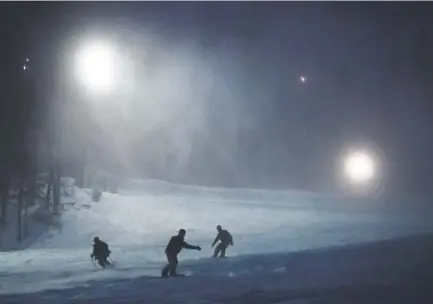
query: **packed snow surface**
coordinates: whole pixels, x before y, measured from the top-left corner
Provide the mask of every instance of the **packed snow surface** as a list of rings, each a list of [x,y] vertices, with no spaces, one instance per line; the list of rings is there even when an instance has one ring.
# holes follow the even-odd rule
[[[409,208],[405,205],[339,198],[302,192],[212,189],[188,186],[184,187],[154,182],[134,185],[133,189],[115,194],[104,193],[101,202],[94,203],[88,190],[76,189],[75,203],[66,204],[60,222],[28,249],[21,251],[0,253],[0,303],[67,303],[71,302],[116,303],[320,303],[371,303],[392,295],[394,303],[404,301],[403,293],[416,287],[418,291],[408,303],[423,303],[430,293],[422,288],[433,272],[428,260],[428,253],[432,254],[430,237],[418,235],[433,232],[433,226],[429,211],[423,205]],[[180,227],[187,230],[186,242],[203,247],[202,251],[181,251],[179,271],[192,276],[185,278],[163,280],[157,279],[165,262],[164,248],[168,240]],[[108,242],[113,253],[114,267],[103,270],[90,261],[92,237],[97,236]],[[216,224],[220,224],[234,235],[235,246],[228,248],[228,259],[220,260],[211,259],[212,251],[211,244],[216,234]],[[400,237],[408,237],[395,241],[382,241]],[[345,301],[346,297],[352,297],[352,301]]]

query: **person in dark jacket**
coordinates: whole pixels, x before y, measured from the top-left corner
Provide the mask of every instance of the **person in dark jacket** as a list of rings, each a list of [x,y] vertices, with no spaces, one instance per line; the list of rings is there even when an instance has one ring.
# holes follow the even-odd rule
[[[201,250],[201,247],[195,246],[190,245],[184,241],[184,239],[186,232],[184,229],[180,229],[177,236],[172,236],[166,248],[165,253],[168,261],[168,265],[163,268],[161,275],[162,278],[165,278],[169,276],[174,276],[179,275],[176,271],[178,263],[177,255],[179,254],[182,248],[189,249],[197,250]]]
[[[216,258],[218,257],[218,254],[220,254],[220,257],[223,258],[225,257],[226,250],[230,244],[231,245],[233,246],[233,238],[231,234],[226,230],[222,229],[221,225],[217,225],[217,229],[218,233],[213,243],[212,244],[212,248],[219,240],[220,242],[215,249],[213,257]]]
[[[94,237],[93,241],[94,241],[93,247],[93,251],[90,257],[93,259],[97,260],[99,265],[104,268],[108,265],[110,265],[110,264],[107,260],[111,252],[109,249],[108,244],[102,241],[97,237]]]

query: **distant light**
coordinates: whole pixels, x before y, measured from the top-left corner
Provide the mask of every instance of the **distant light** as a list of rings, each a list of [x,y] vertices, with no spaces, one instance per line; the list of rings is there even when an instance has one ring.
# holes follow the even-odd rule
[[[300,76],[300,81],[303,83],[305,83],[307,79],[306,78],[305,76]]]
[[[366,153],[362,152],[355,152],[348,155],[344,160],[344,171],[346,176],[352,181],[358,183],[365,183],[370,181],[374,178],[375,172],[375,165],[372,157]]]
[[[24,71],[28,70],[29,66],[29,58],[25,58],[25,62],[22,67]]]

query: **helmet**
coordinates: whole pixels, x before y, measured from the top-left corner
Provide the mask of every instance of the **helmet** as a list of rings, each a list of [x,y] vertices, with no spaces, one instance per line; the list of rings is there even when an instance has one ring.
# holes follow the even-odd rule
[[[94,243],[95,242],[98,242],[99,240],[99,236],[98,238],[97,236],[93,238]]]
[[[221,225],[217,225],[217,227],[216,227],[218,231],[222,230],[222,226]]]
[[[179,235],[183,235],[183,237],[186,233],[186,230],[184,229],[180,229],[179,231]]]

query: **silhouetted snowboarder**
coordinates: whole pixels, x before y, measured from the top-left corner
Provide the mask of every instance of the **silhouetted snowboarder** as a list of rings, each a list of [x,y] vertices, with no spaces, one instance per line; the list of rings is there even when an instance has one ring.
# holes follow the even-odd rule
[[[93,241],[94,241],[93,247],[93,251],[90,257],[93,259],[97,260],[99,265],[104,268],[108,265],[110,265],[110,264],[107,260],[111,252],[109,249],[108,244],[102,241],[97,237],[94,237]]]
[[[221,225],[217,225],[217,229],[218,233],[213,243],[212,244],[212,248],[219,240],[220,242],[215,249],[213,257],[215,258],[219,256],[218,255],[220,252],[220,257],[223,258],[225,257],[225,252],[229,245],[233,245],[233,238],[231,234],[226,230],[222,229]]]
[[[178,263],[177,256],[183,248],[188,249],[201,250],[201,247],[195,246],[190,245],[184,241],[184,239],[186,232],[184,229],[180,229],[177,236],[172,236],[167,246],[165,251],[168,263],[168,265],[164,267],[161,274],[161,278],[165,278],[169,276],[175,276],[179,275],[176,271]]]

